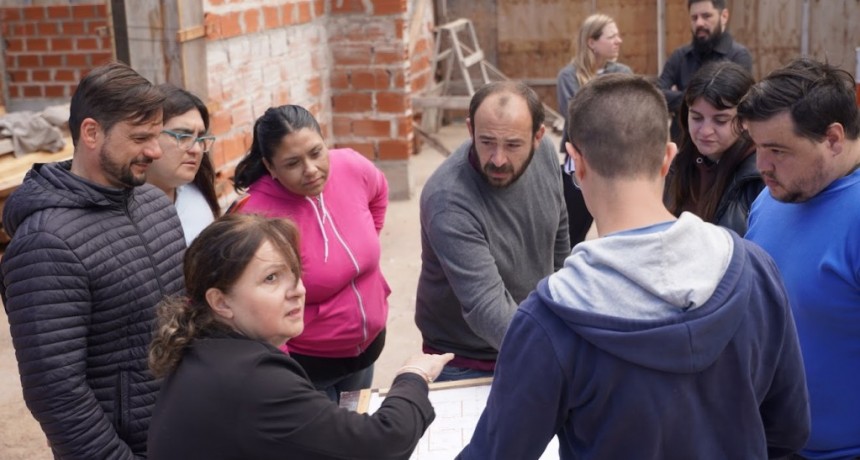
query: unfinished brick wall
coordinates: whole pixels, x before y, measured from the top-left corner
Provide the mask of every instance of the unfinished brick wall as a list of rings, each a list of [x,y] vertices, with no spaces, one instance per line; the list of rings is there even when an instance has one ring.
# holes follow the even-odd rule
[[[38,105],[51,100],[64,101],[71,97],[79,80],[90,68],[114,58],[113,44],[109,28],[108,9],[104,0],[88,3],[62,4],[46,6],[16,6],[0,8],[0,21],[3,25],[2,36],[5,41],[5,70],[8,76],[8,105],[27,106],[31,103]]]
[[[243,1],[207,0],[204,5],[207,40],[208,103],[211,110],[211,130],[218,138],[211,156],[217,169],[221,169],[223,178],[232,177],[232,168],[251,146],[253,122],[270,107],[286,104],[297,104],[306,107],[318,120],[325,136],[330,140],[331,109],[328,87],[328,64],[323,0],[263,1]]]
[[[406,0],[345,0],[332,3],[329,31],[329,41],[334,69],[332,73],[332,101],[334,137],[337,145],[352,147],[372,160],[407,160],[412,151],[412,129],[410,93],[408,83],[409,72],[408,45],[405,38],[407,5]]]
[[[328,145],[353,148],[376,162],[388,178],[394,199],[409,197],[408,159],[413,150],[411,90],[430,83],[429,68],[430,46],[426,43],[413,48],[416,59],[409,59],[412,52],[407,41],[407,0],[290,0],[270,1],[207,0],[204,4],[207,44],[208,101],[212,114],[212,131],[219,138],[211,155],[224,180],[231,177],[233,168],[251,146],[253,121],[272,105],[297,104],[309,109],[319,121]],[[417,36],[427,41],[432,21],[432,8],[422,10]],[[412,80],[413,70],[421,78]]]

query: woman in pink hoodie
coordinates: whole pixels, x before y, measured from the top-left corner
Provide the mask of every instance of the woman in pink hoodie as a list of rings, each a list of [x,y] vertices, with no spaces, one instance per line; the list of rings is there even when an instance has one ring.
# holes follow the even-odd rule
[[[286,105],[269,109],[255,122],[251,152],[237,165],[234,182],[237,191],[247,190],[248,196],[232,212],[251,213],[290,218],[299,227],[303,283],[307,289],[304,332],[289,341],[289,354],[304,367],[315,387],[337,402],[341,392],[371,387],[373,364],[381,353],[384,343],[390,289],[380,270],[380,235],[388,202],[388,186],[383,174],[367,159],[352,149],[328,149],[323,140],[319,124],[307,110],[299,106]]]

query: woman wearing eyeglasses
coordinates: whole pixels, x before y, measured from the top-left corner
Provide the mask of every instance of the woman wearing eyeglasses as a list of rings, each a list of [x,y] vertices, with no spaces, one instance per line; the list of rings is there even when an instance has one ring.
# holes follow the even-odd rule
[[[164,84],[159,87],[166,97],[163,109],[164,127],[159,141],[163,154],[161,158],[150,165],[147,172],[147,181],[164,191],[174,203],[188,244],[221,213],[214,185],[215,171],[208,155],[215,140],[214,136],[208,135],[209,121],[208,109],[200,99],[187,91],[169,84]]]

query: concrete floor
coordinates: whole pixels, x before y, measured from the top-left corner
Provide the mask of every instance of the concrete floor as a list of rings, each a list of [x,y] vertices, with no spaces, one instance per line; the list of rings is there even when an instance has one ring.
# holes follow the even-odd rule
[[[444,159],[443,155],[424,144],[424,148],[410,159],[413,192],[410,200],[392,201],[389,205],[386,221],[382,234],[382,268],[392,290],[388,323],[387,343],[376,365],[373,387],[389,387],[396,371],[407,358],[421,349],[421,338],[413,319],[417,283],[420,267],[420,230],[418,204],[421,190],[427,179]],[[0,309],[0,460],[35,460],[51,458],[44,436],[24,404],[6,317],[4,311]],[[444,127],[435,135],[440,142],[452,151],[468,138],[468,133],[463,123]],[[553,142],[558,143],[558,137],[552,134]]]

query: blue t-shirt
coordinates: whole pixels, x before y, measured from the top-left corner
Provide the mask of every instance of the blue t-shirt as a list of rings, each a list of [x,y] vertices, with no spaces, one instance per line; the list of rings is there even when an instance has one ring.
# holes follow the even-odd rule
[[[860,169],[836,181],[810,200],[802,203],[783,203],[775,200],[766,189],[753,204],[746,238],[759,244],[773,257],[783,277],[794,315],[805,366],[809,393],[812,427],[811,437],[801,455],[811,459],[851,458],[860,455],[860,208]]]

